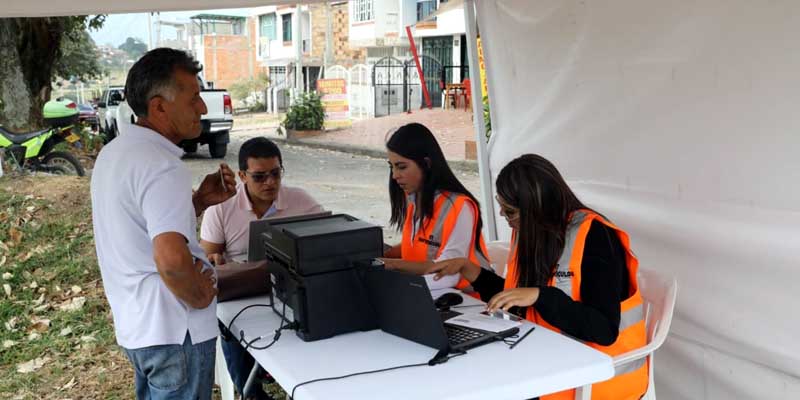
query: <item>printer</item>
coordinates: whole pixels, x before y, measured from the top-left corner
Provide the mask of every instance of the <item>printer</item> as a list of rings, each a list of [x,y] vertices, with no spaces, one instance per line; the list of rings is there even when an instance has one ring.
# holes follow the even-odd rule
[[[344,333],[377,329],[377,323],[368,295],[362,281],[363,274],[375,258],[382,256],[383,250],[382,228],[345,214],[337,214],[326,216],[294,217],[270,221],[260,237],[268,264],[274,295],[286,305],[276,309],[291,309],[291,318],[298,325],[297,335],[304,341],[320,340]]]

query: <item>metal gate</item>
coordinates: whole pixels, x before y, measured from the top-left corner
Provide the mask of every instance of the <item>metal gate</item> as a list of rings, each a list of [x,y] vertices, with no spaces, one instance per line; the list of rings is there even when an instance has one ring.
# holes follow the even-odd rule
[[[442,103],[442,95],[443,83],[441,82],[442,70],[442,64],[436,57],[425,55],[420,55],[420,61],[426,86],[432,102],[432,107],[441,107]],[[424,105],[424,98],[421,86],[421,80],[414,60],[411,59],[405,62],[406,92],[405,111],[419,109]]]
[[[422,43],[422,54],[432,57],[441,62],[442,65],[453,65],[453,51],[454,41],[452,36],[444,36],[442,37],[433,37],[423,38]],[[452,73],[451,71],[447,71],[447,74],[445,78],[445,83],[454,83]],[[461,82],[458,80],[454,82]]]
[[[384,57],[376,62],[373,68],[372,78],[375,90],[375,103],[374,114],[376,117],[388,115],[404,111],[404,99],[403,90],[405,86],[405,70],[403,62],[396,58],[392,57]]]

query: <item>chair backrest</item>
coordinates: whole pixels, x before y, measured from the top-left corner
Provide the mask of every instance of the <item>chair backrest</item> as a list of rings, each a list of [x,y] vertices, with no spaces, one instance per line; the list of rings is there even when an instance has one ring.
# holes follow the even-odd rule
[[[673,277],[662,274],[654,270],[640,268],[638,280],[640,292],[643,298],[645,309],[645,318],[647,330],[647,338],[648,346],[653,346],[652,351],[654,351],[664,343],[670,327],[677,296],[677,281]]]
[[[642,347],[614,357],[614,364],[619,365],[651,355],[655,351],[664,343],[669,331],[677,296],[677,282],[674,278],[653,270],[640,268],[638,272],[638,278],[639,288],[643,301],[646,328],[647,344]],[[652,362],[650,368],[652,373]]]
[[[487,242],[488,256],[495,273],[499,276],[505,278],[507,266],[506,265],[510,244],[509,242],[497,241]]]

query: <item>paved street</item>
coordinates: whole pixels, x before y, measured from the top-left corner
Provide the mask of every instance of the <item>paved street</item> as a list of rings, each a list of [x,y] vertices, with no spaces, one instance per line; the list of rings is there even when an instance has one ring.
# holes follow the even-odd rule
[[[318,200],[326,209],[349,214],[376,224],[384,226],[388,224],[390,213],[387,184],[389,171],[386,160],[332,151],[315,149],[279,143],[283,156],[286,173],[283,183],[292,186],[302,187]],[[209,158],[207,146],[201,146],[197,154],[186,158],[193,175],[195,188],[204,175],[215,170],[221,161]],[[225,161],[234,171],[238,171],[238,149],[244,141],[254,135],[236,132],[231,135],[231,141]],[[478,173],[456,170],[456,174],[462,182],[476,197],[480,197]],[[390,243],[399,242],[399,234],[392,229],[384,229],[385,240]]]

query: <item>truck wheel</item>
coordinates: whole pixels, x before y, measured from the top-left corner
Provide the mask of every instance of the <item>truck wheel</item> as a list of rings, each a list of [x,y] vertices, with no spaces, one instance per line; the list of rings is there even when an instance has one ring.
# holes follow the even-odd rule
[[[195,142],[191,143],[187,143],[183,145],[183,150],[187,153],[196,153],[198,148],[198,144]]]
[[[209,143],[209,151],[212,158],[224,158],[226,153],[227,147],[227,143]]]

